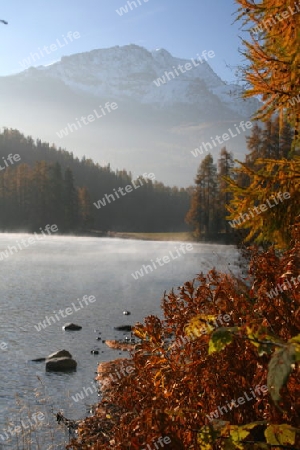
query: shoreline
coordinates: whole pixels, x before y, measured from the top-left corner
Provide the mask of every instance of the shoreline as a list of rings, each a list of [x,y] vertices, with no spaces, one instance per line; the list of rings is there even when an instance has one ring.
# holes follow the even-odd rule
[[[150,233],[146,233],[140,232],[141,233],[129,232],[108,232],[106,237],[125,239],[140,240],[146,241],[177,242],[183,242],[200,243],[214,245],[216,244],[221,245],[237,245],[232,238],[232,242],[224,236],[218,236],[218,238],[214,240],[201,239],[199,240],[195,238],[191,232]]]
[[[136,240],[159,241],[173,241],[192,242],[196,242],[191,233],[187,232],[163,232],[161,233],[127,232],[103,231],[99,230],[89,230],[87,231],[78,232],[70,233],[56,233],[56,236],[63,237],[87,237],[112,238],[131,239]],[[0,235],[3,234],[25,234],[34,235],[35,231],[23,230],[1,230]]]
[[[161,232],[156,233],[136,232],[121,232],[109,231],[92,230],[84,232],[79,232],[60,234],[56,233],[56,236],[61,237],[90,237],[118,239],[144,241],[169,242],[179,242],[202,243],[214,245],[216,244],[223,245],[236,245],[233,239],[231,240],[225,236],[216,236],[216,239],[196,239],[191,232]],[[0,234],[25,234],[34,235],[35,232],[31,231],[10,230],[8,231],[0,231]]]
[[[148,241],[160,241],[165,242],[169,241],[192,242],[196,242],[191,233],[187,232],[153,233],[146,233],[142,232],[138,233],[134,232],[111,232],[113,231],[107,233],[107,237],[125,239],[139,240]]]

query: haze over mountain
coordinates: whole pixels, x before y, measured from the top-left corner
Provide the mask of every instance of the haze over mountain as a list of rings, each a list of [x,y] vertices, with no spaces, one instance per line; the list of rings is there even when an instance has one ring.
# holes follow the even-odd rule
[[[210,67],[207,55],[194,55],[193,61],[174,57],[164,49],[150,51],[136,45],[94,50],[65,57],[50,66],[31,67],[16,75],[0,78],[0,90],[2,105],[0,116],[0,124],[5,127],[17,128],[26,134],[41,138],[73,152],[78,157],[85,155],[102,164],[111,163],[112,168],[125,168],[137,175],[146,172],[154,172],[157,179],[169,184],[184,186],[192,184],[198,166],[203,156],[194,157],[191,152],[203,142],[211,142],[216,135],[220,136],[231,128],[233,132],[242,120],[246,122],[257,109],[259,101],[240,99],[242,88],[237,85],[225,84]],[[235,156],[242,159],[246,149],[245,134],[241,134],[213,148],[211,152],[215,160],[224,144]],[[183,73],[178,69],[179,65],[184,66],[188,63],[190,68]],[[94,116],[93,122],[80,119],[90,115]],[[111,105],[107,109],[103,108],[107,102]],[[29,65],[30,58],[22,64]],[[118,105],[111,109],[113,102]]]

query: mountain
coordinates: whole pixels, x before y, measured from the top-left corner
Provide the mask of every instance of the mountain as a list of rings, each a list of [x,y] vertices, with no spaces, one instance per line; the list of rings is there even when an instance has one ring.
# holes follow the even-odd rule
[[[60,233],[73,232],[84,232],[91,230],[133,232],[174,232],[190,230],[184,220],[190,206],[190,189],[163,186],[150,172],[137,179],[133,179],[130,173],[124,171],[112,171],[109,165],[104,167],[94,163],[91,159],[82,158],[81,160],[66,150],[59,150],[40,140],[35,141],[30,137],[25,136],[17,130],[6,129],[0,135],[0,231],[37,231],[47,223],[56,224]]]
[[[242,88],[222,81],[209,65],[209,57],[201,55],[189,60],[174,57],[164,49],[150,51],[136,45],[94,50],[65,57],[50,66],[31,67],[16,75],[0,78],[0,93],[2,101],[0,124],[6,127],[18,128],[26,134],[38,136],[70,151],[79,156],[85,155],[102,164],[110,163],[113,168],[127,168],[137,175],[146,171],[155,173],[156,178],[170,184],[186,186],[192,184],[198,166],[203,156],[193,156],[192,152],[204,142],[209,142],[212,155],[216,159],[222,146],[226,145],[237,157],[242,158],[245,152],[245,133],[238,127],[241,121],[247,122],[258,107],[258,101],[241,99]],[[215,140],[216,135],[221,136],[231,128],[230,138],[225,143]]]

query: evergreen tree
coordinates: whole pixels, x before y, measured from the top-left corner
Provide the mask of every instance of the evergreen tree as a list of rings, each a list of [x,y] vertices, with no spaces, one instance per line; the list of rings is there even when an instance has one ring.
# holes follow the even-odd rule
[[[190,209],[187,214],[186,219],[187,223],[191,225],[194,229],[195,234],[198,238],[202,237],[209,238],[215,234],[218,230],[217,215],[217,202],[216,204],[218,190],[217,187],[217,170],[212,157],[209,153],[201,163],[199,167],[195,181],[196,187],[192,196],[191,205]]]
[[[32,205],[31,198],[32,190],[31,185],[32,181],[31,176],[31,171],[30,167],[26,164],[19,164],[15,170],[11,172],[11,177],[16,177],[16,198],[18,210],[18,221],[21,228],[29,229],[27,228],[30,227],[31,203]]]
[[[74,179],[72,171],[70,168],[67,168],[64,175],[64,193],[63,197],[64,211],[64,227],[63,231],[73,231],[77,228],[78,224],[79,213],[78,206],[78,195],[76,189],[74,185]]]
[[[94,221],[91,198],[87,188],[83,187],[78,189],[78,201],[79,209],[80,227],[83,231],[86,230],[90,230],[94,222]]]
[[[49,165],[44,161],[40,161],[35,164],[32,172],[31,195],[31,217],[32,231],[37,230],[42,227],[49,222],[49,217],[50,195],[51,195],[50,190],[49,179],[48,175],[49,169]]]
[[[218,161],[218,188],[219,192],[218,201],[218,214],[219,232],[225,231],[226,238],[232,230],[225,218],[227,214],[226,206],[229,202],[232,196],[232,194],[228,192],[227,187],[226,177],[230,177],[234,164],[232,153],[227,151],[226,147],[223,147],[220,152],[220,157]]]
[[[49,215],[51,218],[51,223],[56,224],[59,230],[64,230],[64,185],[60,163],[56,163],[50,167],[49,174],[50,199],[49,210]]]

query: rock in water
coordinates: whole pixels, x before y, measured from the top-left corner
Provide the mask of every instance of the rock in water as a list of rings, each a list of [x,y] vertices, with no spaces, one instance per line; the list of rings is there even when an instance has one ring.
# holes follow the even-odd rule
[[[130,325],[121,325],[123,326],[118,326],[113,328],[119,331],[126,331],[130,332],[132,330],[132,326]]]
[[[81,330],[82,328],[82,327],[73,323],[69,323],[65,324],[62,328],[65,330],[70,330],[74,331],[77,330]]]
[[[66,371],[72,371],[76,370],[77,366],[77,362],[74,359],[66,357],[61,357],[59,358],[53,358],[49,360],[47,358],[46,363],[46,371],[53,371],[57,372]]]
[[[77,363],[73,358],[72,360],[72,356],[69,351],[63,350],[61,350],[56,352],[49,355],[46,359],[46,371],[58,371],[56,372],[65,371],[72,371],[76,370],[77,364]]]
[[[68,351],[64,350],[60,350],[60,351],[55,352],[49,355],[46,359],[47,360],[57,358],[61,358],[63,357],[68,358],[72,358],[72,356]]]

